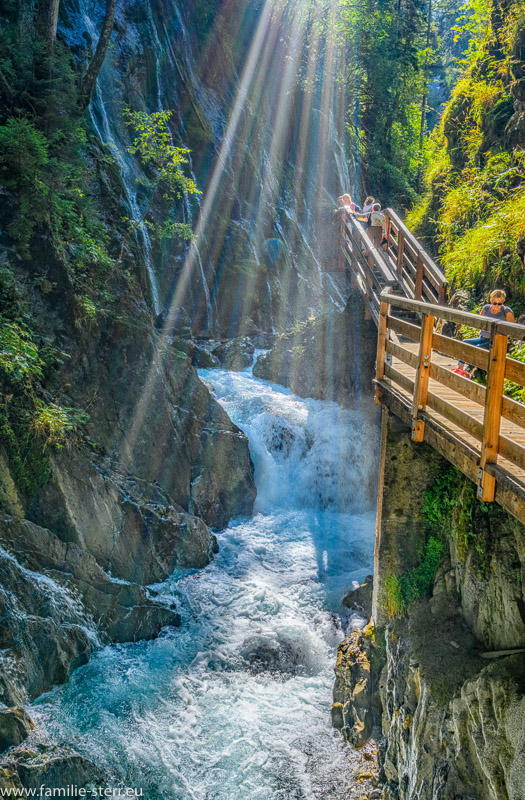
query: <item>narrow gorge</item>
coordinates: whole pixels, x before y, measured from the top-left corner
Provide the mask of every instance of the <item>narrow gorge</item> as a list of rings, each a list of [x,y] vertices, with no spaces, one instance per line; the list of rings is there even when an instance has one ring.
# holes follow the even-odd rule
[[[451,2],[430,0],[4,0],[0,13],[0,797],[140,797],[165,800],[525,800],[525,572],[525,530],[508,482],[505,502],[479,502],[469,468],[455,467],[433,440],[415,441],[405,415],[381,396],[381,324],[373,303],[385,289],[407,292],[402,265],[411,247],[387,226],[375,242],[367,216],[340,201],[346,191],[359,206],[370,192],[400,214],[444,273],[441,303],[478,313],[488,292],[504,286],[519,324],[525,320],[523,104],[525,10],[521,0]],[[501,372],[501,392],[517,406],[524,401],[517,367],[512,381]],[[513,361],[525,361],[522,336],[508,344]],[[423,323],[419,314],[401,314],[402,331]],[[433,291],[427,274],[411,290]]]

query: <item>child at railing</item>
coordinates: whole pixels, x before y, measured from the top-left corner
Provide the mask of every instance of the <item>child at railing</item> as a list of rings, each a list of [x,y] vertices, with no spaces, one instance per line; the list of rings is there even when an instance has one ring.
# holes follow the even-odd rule
[[[339,208],[336,209],[334,213],[339,214],[344,222],[349,222],[350,216],[354,214],[356,210],[356,206],[353,202],[351,198],[350,194],[346,193],[337,198]]]
[[[486,304],[481,311],[480,314],[491,319],[496,319],[501,321],[514,322],[515,318],[511,308],[504,305],[506,294],[503,290],[494,290],[490,295],[490,303]],[[490,333],[487,331],[480,330],[480,336],[464,340],[464,342],[484,349],[490,348]],[[465,362],[460,360],[452,372],[471,379],[474,366],[469,364],[465,369]]]

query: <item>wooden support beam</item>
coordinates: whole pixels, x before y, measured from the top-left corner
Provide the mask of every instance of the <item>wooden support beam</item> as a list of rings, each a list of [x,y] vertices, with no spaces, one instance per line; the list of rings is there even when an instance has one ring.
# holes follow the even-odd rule
[[[412,415],[412,440],[416,442],[423,442],[424,434],[424,421],[420,419],[420,412],[425,410],[427,401],[432,347],[432,341],[435,318],[431,315],[423,315],[420,341],[419,356],[419,362],[416,374],[413,398]]]
[[[383,380],[384,376],[385,359],[386,355],[387,335],[387,322],[389,305],[385,301],[381,301],[379,313],[378,334],[378,338],[376,364],[376,380]],[[377,405],[380,405],[379,391],[376,385],[376,396],[375,401]]]
[[[476,482],[478,466],[479,454],[465,441],[456,434],[442,426],[439,419],[428,417],[426,421],[425,432],[425,441],[465,474],[471,481]],[[501,506],[525,525],[525,485],[508,472],[501,464],[487,464],[487,469],[496,479],[496,500]],[[408,400],[392,386],[383,381],[379,387],[383,404],[409,427],[411,423],[411,409],[408,404]]]
[[[495,490],[495,478],[485,471],[486,464],[493,464],[497,463],[501,418],[503,392],[506,364],[507,336],[495,333],[491,337],[488,365],[483,432],[479,470],[478,498],[486,502],[494,502]]]

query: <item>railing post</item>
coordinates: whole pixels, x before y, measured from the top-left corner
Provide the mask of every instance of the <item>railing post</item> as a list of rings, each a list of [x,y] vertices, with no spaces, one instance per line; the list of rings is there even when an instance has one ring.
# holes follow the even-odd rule
[[[422,259],[420,255],[418,255],[417,260],[416,270],[415,291],[415,299],[419,301],[422,300],[423,279],[424,265]]]
[[[415,379],[412,413],[412,440],[416,442],[423,442],[424,434],[424,421],[419,418],[419,412],[425,410],[428,393],[433,332],[435,319],[434,316],[424,314],[422,321],[419,354],[419,362]]]
[[[399,228],[398,233],[398,241],[397,264],[397,270],[398,274],[402,275],[403,268],[404,250],[405,241],[403,232]]]
[[[485,502],[493,502],[495,493],[495,478],[486,472],[485,468],[486,464],[496,463],[498,455],[502,404],[507,350],[507,337],[497,333],[492,333],[489,354],[483,427],[483,435],[478,476],[479,481],[477,494],[479,499]]]
[[[387,328],[387,321],[389,304],[381,299],[379,314],[378,331],[378,338],[376,364],[376,381],[384,380],[384,372],[386,352]],[[380,390],[376,384],[376,391],[375,400],[376,404],[380,405]]]
[[[386,245],[384,249],[387,257],[389,256],[389,251],[391,231],[391,219],[387,211],[385,214],[385,231]]]
[[[338,255],[338,270],[343,272],[345,267],[344,261],[345,262],[344,252],[343,250],[345,242],[345,229],[343,221],[341,221],[340,230],[339,250]]]

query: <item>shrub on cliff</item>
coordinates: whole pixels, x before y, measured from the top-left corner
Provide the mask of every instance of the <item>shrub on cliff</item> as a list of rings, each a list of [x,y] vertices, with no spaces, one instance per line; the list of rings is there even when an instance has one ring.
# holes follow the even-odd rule
[[[522,99],[520,85],[523,69],[521,50],[517,45],[525,34],[525,13],[519,0],[510,1],[502,12],[495,4],[477,46],[468,53],[462,64],[463,73],[445,109],[439,130],[432,140],[433,162],[426,175],[427,192],[423,201],[415,206],[407,218],[407,223],[440,257],[452,288],[468,289],[474,301],[482,299],[494,286],[503,285],[507,289],[510,303],[519,314],[525,307],[524,251],[525,247],[525,154],[525,130],[517,117],[517,110]]]

